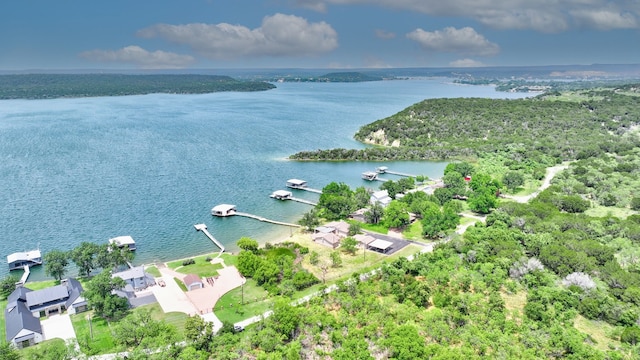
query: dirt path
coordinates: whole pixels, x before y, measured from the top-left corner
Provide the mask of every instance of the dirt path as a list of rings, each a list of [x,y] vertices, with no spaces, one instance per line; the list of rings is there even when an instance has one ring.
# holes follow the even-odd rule
[[[551,181],[559,172],[568,168],[569,163],[563,163],[563,164],[552,167],[547,168],[546,174],[540,187],[534,192],[532,194],[519,196],[511,195],[504,195],[504,198],[512,199],[519,203],[525,203],[536,197],[538,194],[546,189],[551,185]]]

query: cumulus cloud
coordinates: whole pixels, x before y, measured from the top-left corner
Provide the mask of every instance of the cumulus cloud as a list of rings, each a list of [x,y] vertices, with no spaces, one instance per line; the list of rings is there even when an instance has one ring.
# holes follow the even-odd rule
[[[186,45],[202,55],[214,59],[230,59],[249,56],[310,56],[324,53],[334,50],[338,45],[337,32],[328,24],[324,22],[310,23],[305,19],[297,16],[281,14],[264,17],[260,28],[250,29],[244,26],[225,23],[215,24],[208,24],[196,23],[181,25],[158,24],[138,31],[138,35],[147,38],[158,37],[174,43]]]
[[[421,29],[417,29],[407,34],[407,38],[418,42],[422,48],[429,51],[442,52],[447,52],[485,56],[496,55],[500,50],[498,45],[489,41],[483,36],[470,27],[466,27],[459,29],[452,27],[447,28],[430,32]]]
[[[376,37],[387,40],[388,39],[392,39],[396,37],[396,34],[392,32],[388,32],[384,30],[378,29],[375,30]]]
[[[331,0],[294,0],[298,5],[311,9],[327,10],[327,5],[362,5],[366,4],[424,13],[428,15],[450,17],[461,17],[473,19],[485,25],[500,29],[530,29],[546,33],[564,31],[574,26],[587,27],[603,30],[622,28],[640,28],[640,23],[637,19],[640,15],[640,7],[636,1],[630,0],[538,0],[534,1],[526,0],[504,0],[500,1],[484,0]]]
[[[101,62],[115,62],[133,64],[142,68],[149,69],[158,69],[183,68],[193,63],[196,60],[191,56],[162,51],[156,51],[150,52],[138,46],[128,46],[117,50],[92,50],[81,53],[80,56],[90,60]]]
[[[486,65],[479,61],[473,60],[474,59],[464,58],[466,59],[461,59],[450,62],[449,65],[452,67],[482,67],[486,66]]]

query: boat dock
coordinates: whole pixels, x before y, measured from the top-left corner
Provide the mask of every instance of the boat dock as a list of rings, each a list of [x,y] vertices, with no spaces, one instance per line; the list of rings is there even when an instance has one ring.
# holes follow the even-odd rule
[[[376,172],[368,171],[361,174],[362,179],[368,181],[378,181],[385,182],[389,180],[378,177],[378,173]]]
[[[317,189],[309,188],[306,181],[298,179],[289,179],[286,184],[286,186],[290,188],[299,190],[303,190],[320,194],[322,194],[322,191]]]
[[[386,166],[384,166],[376,168],[376,172],[380,174],[388,173],[389,174],[406,177],[416,177],[415,175],[399,172],[389,170]]]
[[[20,284],[19,285],[21,286],[25,284],[30,274],[30,269],[29,265],[24,265],[24,272],[21,278],[17,284],[16,285]]]
[[[279,190],[274,192],[269,196],[272,198],[279,200],[290,200],[310,205],[315,206],[318,204],[304,199],[297,198],[293,196],[291,192],[283,190]]]
[[[300,227],[300,225],[296,224],[289,223],[272,220],[259,216],[247,213],[240,212],[236,212],[235,215],[246,217],[254,219],[261,221],[279,225],[294,227]]]
[[[197,231],[200,231],[204,233],[215,245],[221,249],[221,254],[225,250],[224,246],[209,233],[205,224],[196,224],[194,226]]]

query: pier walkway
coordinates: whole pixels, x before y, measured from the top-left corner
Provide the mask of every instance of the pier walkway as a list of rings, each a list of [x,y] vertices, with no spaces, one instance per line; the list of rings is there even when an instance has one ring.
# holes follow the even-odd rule
[[[317,203],[303,199],[292,197],[288,199],[290,200],[306,204],[313,206],[316,206],[317,204]]]
[[[235,215],[251,218],[261,221],[275,224],[280,225],[294,227],[300,227],[300,225],[296,224],[289,223],[272,220],[259,216],[247,213],[241,212],[236,212]]]
[[[30,275],[30,268],[28,265],[24,265],[24,272],[20,280],[19,281],[20,284],[23,285],[27,282],[27,280]]]
[[[209,233],[205,224],[197,224],[193,226],[195,227],[197,231],[202,231],[216,246],[220,248],[222,254],[225,250],[224,246]]]
[[[398,172],[387,170],[386,169],[385,173],[391,174],[399,176],[408,177],[415,177],[417,176],[405,173]]]

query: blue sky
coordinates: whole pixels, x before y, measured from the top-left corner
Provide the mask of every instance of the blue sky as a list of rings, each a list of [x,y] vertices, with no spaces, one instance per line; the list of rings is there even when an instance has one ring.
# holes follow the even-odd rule
[[[640,0],[278,0],[256,1],[234,0],[120,0],[99,1],[81,0],[19,0],[4,2],[0,8],[0,70],[55,69],[130,69],[331,68],[335,69],[413,67],[555,65],[605,63],[640,63]]]

